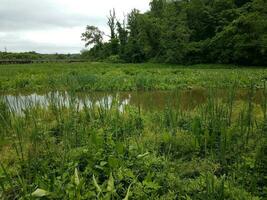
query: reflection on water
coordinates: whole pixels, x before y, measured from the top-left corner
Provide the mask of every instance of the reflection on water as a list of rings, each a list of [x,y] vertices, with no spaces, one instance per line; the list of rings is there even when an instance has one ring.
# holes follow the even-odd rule
[[[28,95],[2,95],[3,100],[4,99],[11,110],[20,113],[25,109],[34,107],[38,106],[46,109],[50,105],[55,105],[59,107],[67,107],[73,106],[79,110],[83,109],[84,107],[101,106],[110,109],[113,103],[117,102],[119,110],[123,110],[126,105],[128,105],[131,98],[130,94],[122,99],[118,98],[120,95],[110,94],[81,94],[71,95],[66,92],[62,93],[63,92],[50,92],[46,94],[39,94],[35,93]]]
[[[27,95],[19,94],[21,95],[0,95],[7,103],[12,110],[16,112],[21,112],[26,108],[38,106],[45,108],[52,104],[64,107],[74,106],[78,109],[82,109],[84,106],[91,107],[92,105],[99,106],[105,106],[106,108],[110,108],[112,104],[116,103],[122,112],[126,105],[131,105],[140,106],[143,110],[158,109],[164,109],[166,106],[179,107],[183,109],[192,109],[206,102],[209,97],[212,96],[223,101],[227,101],[231,91],[221,90],[212,91],[201,89],[192,89],[194,90],[170,91],[161,91],[139,92],[131,92],[109,93],[100,92],[84,93],[78,93],[74,95],[71,95],[66,92],[50,92],[46,94],[39,94],[35,93]],[[249,91],[243,90],[234,91],[234,99],[244,101],[248,99]],[[264,92],[259,90],[254,92],[253,99],[255,103],[260,103],[263,96]]]

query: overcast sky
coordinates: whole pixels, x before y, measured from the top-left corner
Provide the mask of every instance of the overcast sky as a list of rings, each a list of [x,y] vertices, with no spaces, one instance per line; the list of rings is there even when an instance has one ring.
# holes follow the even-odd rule
[[[106,18],[110,9],[115,8],[117,13],[118,18],[122,18],[123,14],[127,14],[131,9],[136,8],[143,12],[148,10],[150,0],[0,0],[0,51],[4,51],[5,47],[6,47],[8,51],[16,52],[29,51],[34,51],[42,53],[77,53],[84,48],[84,44],[80,38],[81,34],[84,30],[86,25],[93,25],[97,26],[104,31],[108,31],[106,24],[107,19]]]

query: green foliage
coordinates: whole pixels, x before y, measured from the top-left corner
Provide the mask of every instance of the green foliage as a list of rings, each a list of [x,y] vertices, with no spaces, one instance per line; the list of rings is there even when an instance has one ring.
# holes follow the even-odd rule
[[[143,14],[134,8],[128,15],[127,22],[119,23],[115,24],[115,11],[111,12],[108,24],[111,31],[111,39],[102,45],[102,49],[97,45],[88,51],[92,54],[91,59],[98,59],[103,60],[111,55],[118,54],[123,61],[134,63],[145,62],[151,60],[158,62],[187,64],[188,63],[216,63],[248,65],[267,65],[267,42],[266,38],[267,28],[266,1],[262,0],[213,0],[209,1],[205,0],[180,1],[170,0],[154,0],[150,2],[150,10]]]
[[[82,35],[82,40],[86,42],[86,46],[88,46],[93,44],[100,45],[98,44],[102,43],[103,38],[103,34],[97,27],[93,26],[88,26],[87,25],[86,30]]]
[[[108,59],[109,63],[66,63],[19,65],[0,65],[0,92],[15,92],[30,91],[35,92],[56,90],[63,91],[67,90],[82,91],[117,91],[158,90],[171,90],[176,88],[185,89],[189,88],[210,87],[214,87],[227,88],[234,84],[239,88],[249,88],[252,80],[257,88],[263,88],[262,81],[266,79],[267,73],[266,69],[245,68],[239,69],[235,66],[231,65],[202,65],[182,66],[150,63],[148,64],[115,64],[122,61],[118,57],[113,55]]]
[[[123,60],[121,59],[119,55],[113,55],[111,56],[110,56],[104,60],[107,62],[110,63],[123,63]]]

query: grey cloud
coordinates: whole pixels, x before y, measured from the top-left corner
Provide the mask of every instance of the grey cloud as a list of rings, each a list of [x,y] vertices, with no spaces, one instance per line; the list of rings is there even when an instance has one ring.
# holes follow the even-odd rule
[[[53,1],[26,0],[1,0],[0,7],[0,32],[6,31],[27,30],[43,30],[51,28],[61,27],[66,27],[85,26],[86,24],[90,24],[99,25],[105,23],[105,17],[92,17],[81,15],[74,14],[64,10],[64,8],[59,7],[53,4]]]
[[[79,44],[69,44],[69,42],[59,44],[57,43],[44,43],[33,41],[30,38],[26,39],[23,37],[23,33],[34,33],[36,31],[48,31],[55,30],[67,35],[68,33],[63,31],[70,28],[79,27],[84,27],[88,24],[99,26],[104,25],[106,20],[105,16],[96,17],[88,15],[80,14],[77,11],[74,15],[75,10],[66,10],[64,6],[59,6],[55,0],[0,0],[0,51],[3,51],[5,46],[10,51],[14,52],[29,51],[36,51],[42,53],[53,53],[57,52],[64,53],[77,53],[84,47]],[[81,36],[77,35],[77,39]]]
[[[8,52],[22,52],[35,51],[41,53],[78,53],[82,50],[82,46],[78,45],[75,46],[66,44],[66,45],[59,44],[61,45],[54,44],[54,45],[43,43],[34,42],[29,40],[27,40],[21,37],[19,37],[19,34],[15,33],[8,33],[4,36],[0,37],[0,51],[2,51],[7,47]],[[2,47],[1,44],[6,44]]]
[[[36,51],[42,53],[53,53],[57,52],[62,53],[77,53],[84,47],[82,42],[80,40],[81,33],[74,31],[76,30],[80,30],[88,24],[100,27],[103,31],[107,31],[106,21],[105,6],[101,7],[103,2],[99,1],[94,4],[94,0],[72,0],[67,1],[63,0],[0,0],[0,51],[3,51],[5,46],[7,47],[8,51],[14,51],[18,52],[23,51]],[[87,14],[86,9],[77,10],[81,5],[78,3],[83,3],[89,6]],[[69,7],[72,5],[79,4],[76,8]],[[62,34],[62,40],[57,41],[56,38],[60,38]],[[124,2],[124,0],[116,1],[117,3]],[[112,5],[111,0],[105,0]],[[52,36],[54,32],[56,36]]]

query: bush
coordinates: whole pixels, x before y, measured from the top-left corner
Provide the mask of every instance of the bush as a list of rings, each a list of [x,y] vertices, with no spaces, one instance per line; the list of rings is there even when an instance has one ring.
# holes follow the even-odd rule
[[[105,59],[106,62],[113,63],[124,63],[124,62],[120,57],[119,55],[112,55]]]

